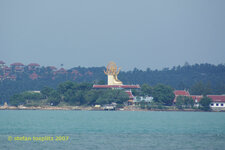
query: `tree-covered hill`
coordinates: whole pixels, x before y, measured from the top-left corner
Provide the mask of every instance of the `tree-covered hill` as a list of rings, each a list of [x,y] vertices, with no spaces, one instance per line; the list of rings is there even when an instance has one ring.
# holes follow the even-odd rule
[[[150,85],[154,85],[160,83],[169,85],[176,89],[180,89],[181,90],[186,89],[190,89],[194,86],[199,85],[199,83],[202,83],[202,86],[208,86],[211,90],[211,94],[225,94],[225,65],[220,64],[220,65],[203,64],[199,64],[191,65],[185,64],[187,65],[174,67],[171,69],[166,68],[162,70],[154,70],[148,69],[145,71],[139,70],[135,68],[133,71],[123,72],[119,75],[120,79],[125,83],[132,84],[132,83],[136,83],[141,84],[146,83]]]
[[[161,70],[154,70],[148,69],[144,70],[140,70],[136,68],[131,71],[121,71],[118,77],[124,84],[139,84],[141,85],[145,83],[153,86],[159,83],[169,85],[175,89],[185,89],[189,90],[191,94],[225,94],[225,65],[223,64],[218,65],[206,64],[202,64],[188,65],[187,63],[183,66],[177,66],[170,69],[169,68],[165,68]],[[50,67],[45,67],[29,68],[29,66],[24,66],[22,70],[14,70],[14,68],[8,69],[0,68],[0,75],[1,79],[0,84],[0,102],[7,101],[14,94],[29,90],[40,90],[46,86],[54,88],[59,84],[65,81],[84,82],[88,82],[96,84],[102,84],[107,83],[107,77],[104,73],[105,67],[92,67],[88,68],[82,67],[75,67],[71,69],[67,70],[62,68],[58,70]]]

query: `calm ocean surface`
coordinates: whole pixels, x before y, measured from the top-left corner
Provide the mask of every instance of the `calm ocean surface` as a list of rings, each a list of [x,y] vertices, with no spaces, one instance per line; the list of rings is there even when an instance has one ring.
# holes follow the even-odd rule
[[[46,150],[50,149],[81,150],[143,150],[157,149],[162,150],[188,149],[201,150],[218,150],[225,149],[225,113],[209,112],[142,112],[114,111],[107,112],[105,111],[61,111],[25,110],[4,110],[0,112],[0,150],[14,149],[17,150],[30,150],[35,149]],[[53,141],[46,140],[46,141],[33,140],[33,137],[46,137],[54,137]],[[55,136],[68,136],[68,141],[56,141]],[[31,137],[31,141],[15,140],[17,137],[24,137]]]

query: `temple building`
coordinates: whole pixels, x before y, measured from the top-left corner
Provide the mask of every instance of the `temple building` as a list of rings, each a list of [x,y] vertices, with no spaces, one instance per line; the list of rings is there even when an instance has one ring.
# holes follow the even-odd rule
[[[211,109],[217,111],[221,111],[221,110],[225,111],[225,95],[205,95],[210,98],[211,98],[212,101],[210,105]],[[174,92],[175,96],[174,103],[176,103],[176,98],[179,96],[184,96],[191,97],[193,99],[194,103],[194,107],[199,107],[200,105],[199,103],[200,101],[203,97],[203,95],[190,95],[188,91],[184,90],[175,90]]]
[[[130,100],[128,101],[132,101],[134,97],[131,91],[131,89],[138,89],[141,87],[138,85],[124,85],[123,82],[118,79],[118,75],[120,71],[120,67],[117,71],[117,67],[115,63],[114,62],[110,62],[107,66],[107,67],[106,71],[103,72],[107,75],[108,79],[108,82],[107,80],[108,84],[106,85],[93,85],[93,88],[96,89],[109,89],[107,88],[116,89],[125,89],[125,91],[129,96]]]

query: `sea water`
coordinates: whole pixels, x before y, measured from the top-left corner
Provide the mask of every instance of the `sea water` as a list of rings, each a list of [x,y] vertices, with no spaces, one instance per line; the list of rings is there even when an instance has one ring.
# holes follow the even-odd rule
[[[191,112],[141,111],[87,111],[39,110],[2,110],[0,113],[0,150],[14,149],[21,150],[30,150],[34,149],[47,150],[53,149],[78,150],[130,150],[147,150],[154,149],[162,150],[189,149],[202,150],[225,149],[225,113],[215,112]]]

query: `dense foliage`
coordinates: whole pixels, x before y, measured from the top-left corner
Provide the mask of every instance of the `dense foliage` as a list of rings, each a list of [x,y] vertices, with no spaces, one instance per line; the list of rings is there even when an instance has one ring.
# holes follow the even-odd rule
[[[212,99],[208,97],[204,96],[200,101],[199,103],[200,105],[200,109],[204,110],[205,111],[209,111],[210,109],[210,104],[212,101]]]
[[[124,90],[111,89],[105,90],[98,90],[92,89],[92,84],[88,83],[77,83],[69,81],[62,83],[55,89],[48,87],[44,87],[41,91],[40,93],[26,92],[21,92],[23,93],[13,95],[10,99],[9,104],[14,106],[23,105],[39,104],[48,105],[58,105],[60,102],[65,103],[68,105],[89,105],[102,104],[100,105],[106,104],[110,104],[114,102],[118,104],[122,104],[128,100],[129,98],[128,94],[124,92]],[[39,101],[38,103],[34,103],[34,101]]]
[[[128,72],[121,71],[118,77],[125,84],[139,84],[145,86],[144,84],[154,86],[158,84],[163,84],[171,86],[172,88],[181,90],[185,89],[189,89],[190,94],[200,95],[201,94],[205,95],[208,94],[225,94],[225,65],[222,64],[218,65],[204,64],[200,64],[190,65],[186,63],[184,66],[180,66],[174,67],[170,69],[166,68],[162,70],[155,70],[147,69],[144,71],[136,68],[132,71],[126,71]],[[2,105],[4,101],[8,101],[11,96],[17,93],[20,93],[29,90],[40,90],[47,86],[52,88],[56,88],[60,83],[67,81],[74,81],[78,83],[84,82],[88,82],[94,84],[102,84],[106,83],[107,76],[103,73],[104,67],[93,67],[89,68],[77,67],[70,69],[65,73],[56,72],[52,71],[45,67],[41,67],[40,69],[33,71],[28,70],[26,67],[23,73],[14,72],[17,78],[16,81],[6,80],[0,82],[0,101]],[[141,94],[150,95],[148,94],[153,94],[151,89],[146,88]],[[29,77],[32,73],[36,73],[39,78],[31,80]],[[69,91],[66,94],[66,100],[71,101],[69,98],[69,94],[74,94]],[[80,92],[77,93],[77,97]],[[82,94],[79,95],[82,96]]]
[[[154,97],[154,101],[160,103],[165,104],[163,105],[167,105],[169,106],[173,104],[173,101],[175,97],[174,92],[173,94],[174,89],[169,86],[161,84],[159,84],[155,86],[153,91],[152,96]]]
[[[178,96],[176,99],[176,106],[178,109],[189,108],[193,108],[194,104],[194,102],[192,98],[187,96]]]
[[[29,92],[21,92],[23,93],[13,95],[10,99],[10,105],[19,106],[17,105],[29,104],[29,101],[38,101],[42,99],[44,99],[43,95],[39,93],[31,92],[27,91]]]
[[[147,84],[144,84],[142,85],[140,90],[132,90],[133,95],[136,96],[150,96],[154,97],[154,103],[158,105],[164,105],[171,106],[173,103],[173,101],[175,97],[174,92],[173,94],[174,89],[171,87],[167,85],[162,84],[158,84],[154,86],[151,86]]]

